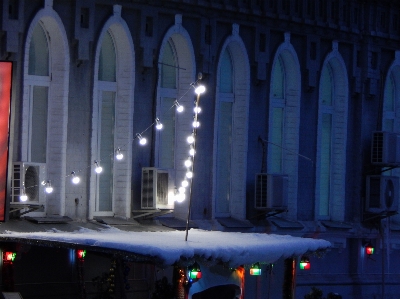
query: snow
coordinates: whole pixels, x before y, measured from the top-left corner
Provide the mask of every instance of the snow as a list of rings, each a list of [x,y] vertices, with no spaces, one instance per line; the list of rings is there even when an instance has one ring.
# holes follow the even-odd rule
[[[188,241],[185,241],[185,232],[181,231],[146,232],[127,232],[112,227],[99,231],[82,228],[74,232],[66,232],[55,230],[44,232],[23,233],[10,231],[0,234],[0,239],[7,238],[60,242],[69,245],[81,245],[90,251],[90,247],[105,248],[125,251],[137,254],[148,255],[161,260],[164,265],[172,265],[182,259],[190,259],[195,257],[226,262],[233,267],[257,262],[272,263],[279,259],[294,256],[300,256],[306,253],[326,249],[332,245],[327,240],[296,237],[285,235],[277,235],[258,233],[249,233],[210,231],[195,229],[189,230]]]

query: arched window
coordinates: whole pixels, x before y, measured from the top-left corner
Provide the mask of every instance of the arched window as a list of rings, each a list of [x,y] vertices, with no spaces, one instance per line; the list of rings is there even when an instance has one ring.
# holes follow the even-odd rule
[[[283,175],[288,178],[287,186],[284,186],[282,192],[287,192],[287,197],[289,209],[287,216],[296,220],[297,214],[297,205],[299,145],[300,105],[301,83],[300,66],[296,53],[290,42],[290,36],[287,32],[285,35],[285,42],[278,47],[272,66],[271,75],[269,106],[268,154],[267,167],[267,173],[272,174]]]
[[[389,70],[385,82],[383,103],[382,124],[382,130],[384,131],[400,133],[400,78],[399,74],[400,70],[400,52],[396,52],[396,58]],[[400,177],[400,170],[398,167],[393,169],[382,172],[383,175],[394,176]],[[400,221],[400,215],[395,215],[390,218],[395,221]],[[397,201],[400,200],[398,197]]]
[[[91,162],[97,161],[102,168],[102,172],[98,174],[91,168],[90,187],[89,218],[96,216],[112,216],[131,217],[131,189],[132,157],[133,123],[135,59],[134,45],[127,24],[121,18],[121,9],[120,5],[114,5],[114,13],[104,25],[97,44],[96,49],[93,94],[92,136],[91,143]],[[123,160],[116,160],[114,156],[118,148],[123,154]]]
[[[218,214],[226,214],[230,212],[231,187],[232,153],[232,135],[234,94],[233,91],[233,70],[232,57],[227,47],[221,56],[219,81],[218,108],[217,106],[218,115],[216,127],[217,138],[216,183],[216,203],[215,212]]]
[[[32,162],[46,163],[47,145],[47,133],[48,111],[49,89],[50,82],[49,71],[49,52],[48,37],[40,22],[34,28],[29,48],[29,58],[27,82],[29,87],[29,100],[30,114],[28,119],[30,120],[28,131],[28,143],[29,147],[28,154],[28,160]]]
[[[347,117],[348,111],[348,84],[346,67],[342,58],[337,49],[337,43],[333,43],[334,48],[324,61],[321,72],[319,90],[318,129],[317,148],[316,171],[316,207],[315,211],[317,219],[328,219],[336,221],[343,221],[345,214],[344,208],[345,204],[346,170]]]
[[[271,104],[272,114],[271,131],[270,129],[271,135],[269,139],[270,143],[269,150],[270,148],[270,157],[268,163],[268,172],[273,173],[282,173],[283,148],[285,147],[283,138],[284,134],[285,108],[285,94],[284,89],[285,83],[283,63],[281,57],[279,56],[276,61],[273,68],[272,73],[272,85],[271,83],[272,91]]]
[[[97,176],[97,182],[98,186],[97,190],[96,211],[104,212],[113,210],[112,202],[113,194],[113,174],[114,170],[113,155],[115,146],[114,143],[115,117],[116,83],[116,53],[113,38],[109,30],[104,34],[101,46],[99,61],[98,84],[98,113],[99,117],[97,134],[98,150],[98,156],[103,170],[101,174]]]
[[[330,211],[329,207],[332,195],[331,196],[331,191],[332,145],[332,125],[334,108],[333,83],[334,85],[331,66],[328,64],[322,70],[321,78],[320,113],[320,120],[321,134],[319,137],[321,138],[320,149],[320,165],[321,169],[320,174],[320,182],[319,205],[318,215],[323,216],[329,216]]]
[[[232,35],[227,38],[222,48],[218,62],[214,130],[214,163],[213,167],[214,171],[213,184],[213,217],[233,217],[239,219],[246,219],[246,184],[248,131],[249,87],[249,71],[248,56],[243,43],[239,35],[239,26],[234,24],[232,29]]]
[[[176,111],[174,108],[174,103],[177,99],[177,79],[178,67],[176,53],[173,40],[170,37],[165,46],[162,54],[160,70],[161,69],[158,110],[158,115],[161,119],[163,123],[163,131],[159,133],[159,144],[158,142],[159,154],[158,165],[160,168],[171,169],[175,169],[175,157],[176,125]]]

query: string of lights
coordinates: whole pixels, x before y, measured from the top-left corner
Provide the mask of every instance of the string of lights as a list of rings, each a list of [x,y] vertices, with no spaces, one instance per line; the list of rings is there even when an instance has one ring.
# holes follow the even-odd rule
[[[187,166],[186,178],[183,180],[179,189],[179,193],[176,194],[175,199],[176,201],[181,202],[185,199],[186,188],[190,185],[187,179],[191,179],[193,175],[193,171],[191,168],[193,164],[194,150],[194,132],[186,139],[190,145],[189,156],[185,163],[186,168]],[[137,139],[139,144],[143,146],[147,144],[147,139],[143,136],[148,130],[154,126],[158,130],[163,130],[163,124],[157,116],[154,122],[147,127],[146,129],[139,133],[136,133],[134,137],[130,142],[132,142]],[[184,107],[178,102],[191,90],[192,86],[197,94],[201,93],[205,91],[205,87],[202,85],[197,86],[199,79],[197,81],[190,84],[190,88],[178,99],[174,101],[174,103],[169,109],[176,107],[176,112],[181,113],[184,111]],[[74,185],[79,184],[81,180],[78,174],[82,172],[84,169],[70,171],[72,172],[64,177],[66,178],[71,177],[71,181]],[[119,161],[123,160],[123,149],[130,143],[126,143],[125,145],[117,147],[114,150],[110,155],[110,157],[114,155],[115,159]],[[101,160],[94,160],[93,164],[88,165],[86,169],[94,166],[94,171],[99,175],[103,172],[103,168],[101,166]],[[20,201],[24,202],[29,199],[25,189],[35,188],[39,185],[32,185],[27,187],[25,186],[21,187]],[[44,181],[40,182],[45,188],[45,193],[51,194],[54,190],[49,179]],[[202,110],[195,106],[194,110],[195,116],[194,114],[193,128],[197,128],[199,124],[197,120],[197,114]]]

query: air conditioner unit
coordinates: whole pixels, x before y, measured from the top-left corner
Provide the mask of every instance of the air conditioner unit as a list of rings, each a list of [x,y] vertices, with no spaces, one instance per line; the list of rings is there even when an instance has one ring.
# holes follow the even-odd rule
[[[372,133],[371,154],[371,163],[376,165],[387,166],[400,165],[400,134],[392,132],[380,131],[376,131]]]
[[[365,211],[370,213],[374,213],[378,214],[388,212],[396,212],[398,208],[399,194],[399,178],[392,176],[376,175],[371,176],[367,176],[367,180],[366,185],[367,188],[366,193],[366,200]]]
[[[28,196],[28,200],[23,203],[27,204],[32,203],[45,203],[45,194],[44,190],[45,186],[41,183],[46,179],[46,164],[42,163],[24,162],[14,162],[12,167],[11,190],[11,203],[21,203],[20,196],[23,192]]]
[[[143,167],[142,170],[141,197],[141,209],[174,209],[173,192],[174,188],[170,186],[170,175],[168,170],[159,169],[154,167]]]
[[[288,176],[286,175],[259,173],[255,177],[255,208],[277,209],[287,209],[287,202],[288,194],[287,190],[288,182]]]

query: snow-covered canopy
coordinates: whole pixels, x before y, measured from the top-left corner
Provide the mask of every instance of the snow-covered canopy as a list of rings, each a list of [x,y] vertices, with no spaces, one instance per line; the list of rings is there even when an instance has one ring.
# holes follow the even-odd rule
[[[177,262],[195,258],[225,262],[234,267],[257,262],[272,263],[279,259],[294,256],[299,256],[306,253],[325,249],[331,246],[330,242],[319,239],[303,238],[286,235],[275,235],[259,233],[247,233],[212,231],[193,229],[189,230],[189,239],[185,242],[185,232],[179,231],[147,232],[129,232],[120,230],[116,228],[110,228],[99,231],[83,228],[74,232],[65,232],[57,230],[42,232],[25,233],[8,231],[0,235],[0,239],[28,241],[43,242],[54,242],[72,247],[83,246],[89,250],[103,248],[117,250],[152,257],[165,265],[172,265]]]

